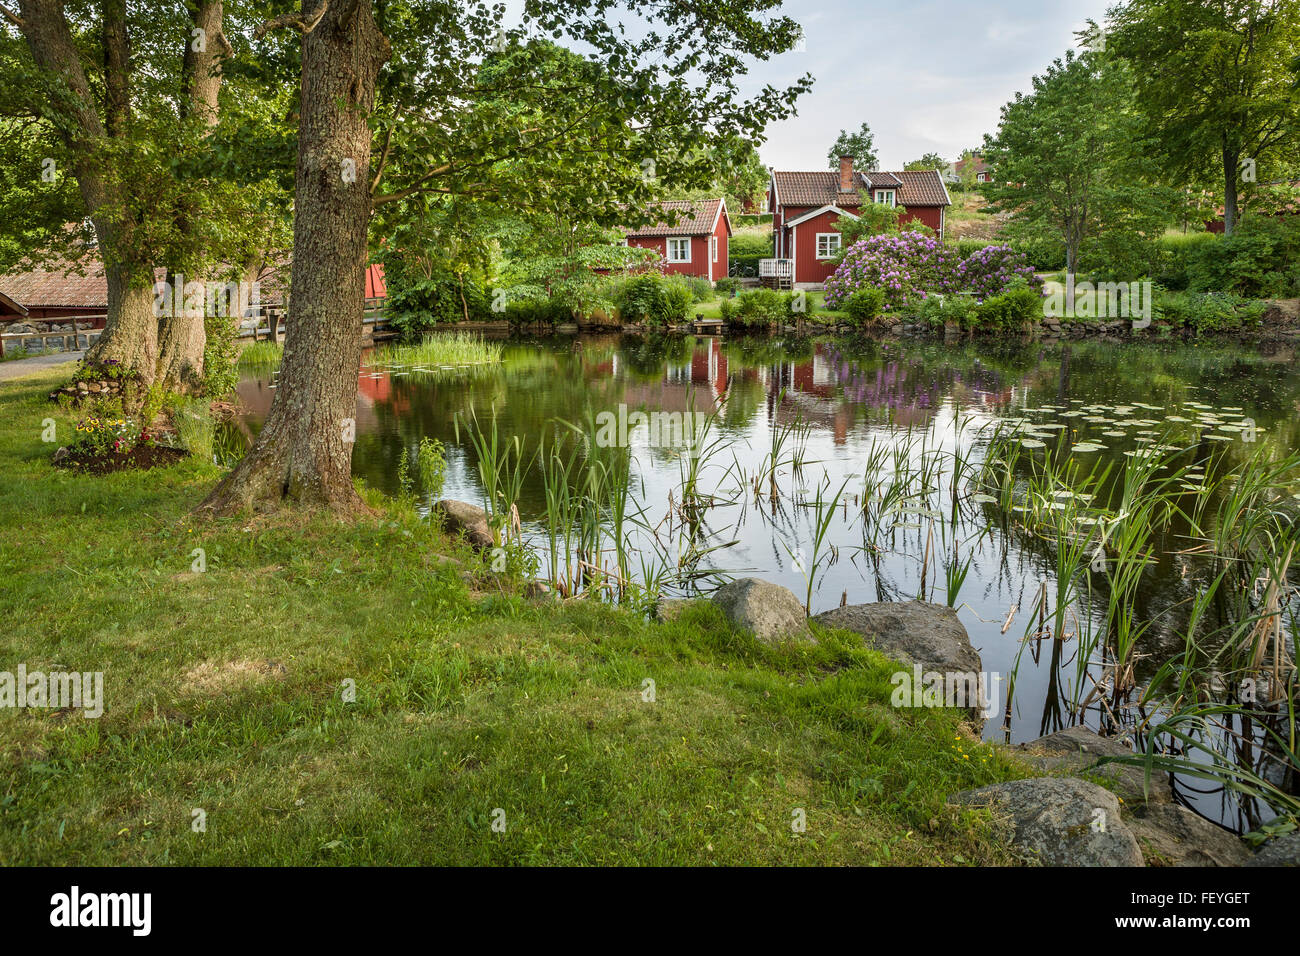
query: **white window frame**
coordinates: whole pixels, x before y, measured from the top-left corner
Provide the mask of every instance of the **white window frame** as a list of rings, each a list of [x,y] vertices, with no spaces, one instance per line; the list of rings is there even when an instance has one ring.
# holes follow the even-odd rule
[[[890,189],[877,189],[874,193],[876,203],[885,203],[892,207],[896,207],[896,190]]]
[[[668,237],[666,240],[666,258],[669,263],[691,263],[691,241],[690,237]],[[685,243],[685,256],[682,258],[674,258],[673,253],[674,243]]]
[[[711,261],[715,263],[718,262],[719,250],[718,236],[710,236],[710,243]]]
[[[816,258],[819,260],[825,260],[830,259],[839,254],[842,248],[842,237],[840,233],[836,232],[829,233],[816,233]],[[834,249],[828,249],[833,244],[827,241],[828,251],[824,255],[822,251],[823,239],[829,240],[834,239]]]

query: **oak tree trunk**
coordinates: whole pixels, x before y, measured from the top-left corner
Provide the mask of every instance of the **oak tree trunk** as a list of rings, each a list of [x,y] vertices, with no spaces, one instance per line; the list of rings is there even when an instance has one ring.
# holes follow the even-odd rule
[[[351,469],[360,361],[368,223],[372,207],[368,176],[371,136],[367,121],[373,107],[376,77],[389,52],[389,43],[376,26],[368,0],[333,0],[303,41],[292,270],[289,305],[291,332],[287,337],[276,394],[263,429],[250,452],[199,507],[220,514],[273,509],[287,502],[340,511],[353,511],[365,508],[352,484]]]
[[[98,238],[107,283],[107,318],[103,334],[87,353],[88,360],[112,360],[137,373],[146,385],[154,380],[157,356],[157,323],[152,310],[152,271],[130,263],[119,253],[131,249],[133,224],[105,174],[102,149],[109,134],[122,135],[129,114],[128,56],[124,0],[104,0],[102,32],[104,43],[104,99],[109,131],[102,122],[60,0],[21,0],[22,34],[37,66],[51,75],[50,112],[64,144],[72,158],[73,174]]]
[[[223,30],[223,0],[198,0],[189,4],[193,32],[187,37],[182,70],[180,111],[182,120],[196,123],[195,131],[210,131],[219,120],[219,98],[223,80],[222,61],[231,51]],[[169,389],[176,391],[196,391],[202,386],[204,371],[204,351],[207,339],[203,318],[172,313],[162,317],[159,330],[159,353],[157,379]],[[183,234],[189,232],[193,214],[192,209],[182,209],[177,216],[177,229]],[[179,274],[168,277],[174,288],[187,280],[203,280],[205,276],[185,276]]]
[[[1235,230],[1238,218],[1238,195],[1237,180],[1239,164],[1239,153],[1235,150],[1225,147],[1223,151],[1223,159],[1225,179],[1224,229],[1224,235],[1232,235]]]

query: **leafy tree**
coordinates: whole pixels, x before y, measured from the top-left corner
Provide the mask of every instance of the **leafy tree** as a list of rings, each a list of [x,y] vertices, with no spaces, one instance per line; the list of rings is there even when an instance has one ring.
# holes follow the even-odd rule
[[[828,163],[831,168],[838,168],[840,156],[852,156],[855,170],[870,171],[878,168],[878,159],[874,144],[874,135],[870,130],[868,124],[864,122],[856,133],[849,133],[842,129],[838,137],[828,153]]]
[[[255,446],[203,504],[216,513],[276,507],[287,501],[345,512],[362,508],[350,471],[361,341],[362,275],[372,214],[424,194],[473,197],[539,213],[586,207],[586,218],[595,225],[638,224],[636,211],[666,187],[700,188],[713,180],[706,148],[727,137],[756,138],[766,123],[789,114],[794,98],[812,82],[806,76],[784,91],[766,85],[750,100],[739,99],[736,81],[752,59],[762,60],[792,48],[799,30],[790,18],[770,16],[779,0],[736,0],[706,5],[677,0],[647,6],[634,0],[591,6],[578,0],[529,0],[523,26],[554,39],[568,37],[590,53],[580,58],[557,56],[544,44],[527,41],[526,29],[502,29],[503,7],[447,0],[315,0],[310,10],[284,12],[257,29],[275,52],[288,44],[275,29],[292,28],[302,34],[291,299],[293,331],[287,342],[276,397]],[[620,16],[626,6],[633,28]]]
[[[1223,196],[1225,231],[1230,235],[1239,221],[1239,197],[1252,183],[1266,181],[1266,167],[1300,145],[1300,92],[1297,88],[1295,52],[1300,46],[1300,0],[1135,0],[1111,10],[1107,47],[1130,62],[1136,80],[1137,104],[1151,132],[1149,154],[1180,184],[1199,184],[1211,169],[1216,169]]]
[[[986,137],[984,157],[998,172],[998,182],[984,185],[984,193],[994,210],[1011,212],[1013,232],[1056,238],[1065,245],[1067,272],[1075,273],[1087,244],[1111,233],[1153,241],[1169,217],[1169,198],[1145,176],[1141,143],[1142,121],[1130,106],[1133,86],[1123,63],[1092,52],[1077,57],[1072,50],[1032,80],[1032,91],[1003,106],[997,134]]]
[[[0,95],[0,115],[24,130],[26,150],[8,151],[0,158],[4,178],[31,177],[36,151],[53,176],[28,189],[34,201],[20,217],[0,222],[11,243],[21,241],[41,258],[60,256],[79,262],[92,252],[103,262],[108,294],[108,318],[103,334],[89,352],[91,360],[115,360],[147,383],[158,381],[169,387],[196,388],[202,377],[207,334],[201,318],[183,315],[155,316],[155,269],[190,279],[208,277],[219,261],[233,262],[258,219],[262,194],[213,178],[203,164],[225,84],[224,67],[233,52],[226,34],[222,0],[192,0],[145,5],[123,0],[20,0],[16,11],[0,3]],[[89,223],[89,229],[67,228],[70,221]]]
[[[936,153],[932,152],[928,152],[919,159],[906,163],[904,167],[905,170],[944,170],[948,165],[947,161]]]

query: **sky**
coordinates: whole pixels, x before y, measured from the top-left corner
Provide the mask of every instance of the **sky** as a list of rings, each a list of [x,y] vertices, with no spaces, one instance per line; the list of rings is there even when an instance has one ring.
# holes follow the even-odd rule
[[[873,132],[882,170],[894,170],[930,151],[955,161],[962,149],[980,146],[984,133],[996,131],[1000,107],[1018,92],[1029,90],[1031,77],[1077,43],[1074,32],[1085,28],[1088,17],[1100,21],[1111,0],[804,0],[786,3],[783,12],[803,25],[807,47],[756,65],[751,78],[781,87],[808,71],[816,79],[812,90],[797,101],[797,117],[768,126],[768,140],[759,151],[766,165],[786,170],[827,169],[827,154],[841,129],[855,131],[866,121]]]

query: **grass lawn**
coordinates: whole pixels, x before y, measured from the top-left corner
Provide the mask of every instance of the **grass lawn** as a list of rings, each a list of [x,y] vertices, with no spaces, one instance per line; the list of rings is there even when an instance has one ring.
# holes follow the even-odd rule
[[[1,669],[103,671],[106,709],[100,719],[40,709],[0,709],[0,864],[991,864],[1011,859],[985,815],[943,805],[955,790],[1027,775],[1009,754],[971,738],[952,712],[890,708],[892,663],[848,636],[824,633],[818,646],[772,649],[730,628],[710,604],[663,625],[588,602],[534,603],[484,579],[468,584],[436,555],[475,560],[403,506],[370,496],[378,516],[352,525],[306,515],[199,523],[188,514],[220,474],[195,458],[156,472],[87,477],[52,468],[41,420],[54,418],[63,443],[73,437],[73,419],[44,399],[61,375],[49,372],[0,385],[0,536]],[[206,571],[191,570],[196,547],[206,551]],[[791,832],[796,809],[806,813],[806,832]],[[643,701],[644,680],[654,680],[655,702]],[[205,833],[194,830],[195,810],[204,811]]]

